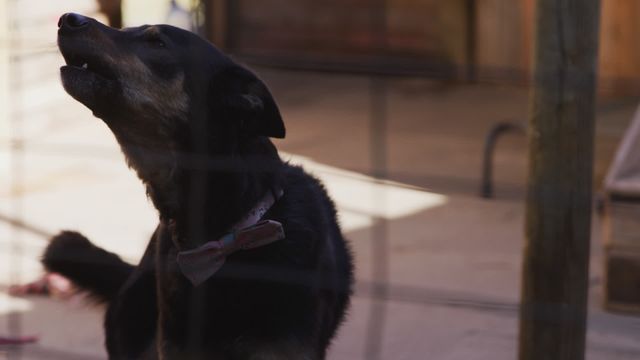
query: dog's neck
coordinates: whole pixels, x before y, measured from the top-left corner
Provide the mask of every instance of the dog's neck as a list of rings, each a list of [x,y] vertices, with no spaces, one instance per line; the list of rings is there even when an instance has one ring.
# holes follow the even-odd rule
[[[172,229],[176,245],[183,250],[193,248],[227,232],[230,227],[241,218],[269,191],[282,187],[280,183],[283,164],[273,143],[266,137],[254,135],[241,134],[227,122],[211,123],[205,117],[188,119],[189,126],[186,133],[164,126],[132,128],[129,124],[136,122],[125,119],[112,119],[105,121],[115,135],[129,164],[146,186],[147,194],[160,214],[160,220]],[[165,121],[160,124],[186,122],[183,118]],[[146,118],[136,121],[147,124],[152,122]],[[216,138],[215,134],[226,134]],[[155,128],[155,133],[148,133]]]
[[[227,154],[195,155],[187,153],[178,153],[176,157],[177,169],[169,181],[153,180],[146,182],[149,195],[160,213],[161,221],[171,224],[175,245],[181,250],[192,249],[229,231],[230,227],[246,214],[268,192],[282,187],[281,181],[282,163],[273,144],[266,138],[260,138],[244,144],[235,153]]]

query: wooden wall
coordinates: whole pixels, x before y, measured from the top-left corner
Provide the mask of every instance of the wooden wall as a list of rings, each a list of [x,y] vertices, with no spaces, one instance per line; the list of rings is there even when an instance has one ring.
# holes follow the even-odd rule
[[[533,28],[533,6],[534,0],[477,0],[477,12],[476,17],[477,25],[475,35],[476,47],[476,65],[478,69],[478,78],[485,81],[508,82],[514,82],[518,83],[527,81],[531,65]]]
[[[476,42],[476,55],[479,77],[482,80],[501,82],[527,82],[532,67],[533,37],[533,30],[535,19],[534,0],[478,0]],[[599,68],[599,88],[602,95],[636,95],[640,90],[640,19],[640,0],[602,0],[602,7]]]
[[[618,94],[637,95],[640,90],[640,1],[634,0],[602,0],[600,60],[600,86],[603,91]]]
[[[381,2],[369,0],[326,0],[322,1],[308,0],[236,0],[232,40],[229,47],[238,54],[288,58],[289,61],[299,59],[322,59],[326,61],[361,63],[377,61],[381,58],[394,59],[398,63],[419,63],[424,67],[450,67],[464,61],[466,48],[464,0],[386,0],[386,12],[380,17]],[[386,35],[386,40],[380,37],[382,29]]]
[[[295,61],[299,59],[321,59],[338,62],[351,62],[355,64],[374,63],[379,56],[395,59],[395,63],[410,68],[431,68],[437,71],[446,71],[445,76],[464,80],[469,59],[473,59],[477,80],[504,83],[527,84],[532,66],[534,12],[535,0],[475,0],[475,31],[467,32],[468,0],[387,0],[385,20],[388,37],[384,52],[375,24],[379,1],[367,0],[205,0],[211,4],[208,18],[217,18],[212,22],[217,43],[222,43],[221,33],[228,22],[234,30],[224,38],[233,51],[241,54],[274,56]],[[602,0],[602,7],[599,84],[601,92],[622,95],[635,95],[640,89],[640,0]],[[473,54],[468,53],[470,39],[473,43]],[[228,13],[235,13],[233,22],[229,21]],[[232,12],[224,4],[234,3]]]

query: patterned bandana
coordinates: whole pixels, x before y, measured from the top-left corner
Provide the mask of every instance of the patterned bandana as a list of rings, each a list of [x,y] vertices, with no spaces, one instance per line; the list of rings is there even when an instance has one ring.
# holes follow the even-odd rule
[[[284,193],[280,190],[275,196],[270,192],[240,221],[232,227],[230,232],[216,240],[208,242],[196,249],[178,252],[177,261],[181,271],[191,282],[195,287],[205,281],[218,271],[224,263],[227,256],[239,250],[245,250],[260,247],[285,238],[284,230],[281,223],[271,220],[260,220],[276,201]]]

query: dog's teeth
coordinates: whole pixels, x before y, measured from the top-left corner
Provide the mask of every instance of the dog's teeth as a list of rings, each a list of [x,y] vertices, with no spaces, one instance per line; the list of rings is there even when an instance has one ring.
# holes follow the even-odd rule
[[[82,63],[82,68],[85,69],[89,68],[88,67],[88,63],[84,63],[83,65]]]

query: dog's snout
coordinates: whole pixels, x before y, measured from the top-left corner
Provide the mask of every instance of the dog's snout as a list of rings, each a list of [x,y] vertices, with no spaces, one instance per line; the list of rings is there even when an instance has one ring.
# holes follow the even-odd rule
[[[74,13],[67,13],[62,15],[59,19],[58,24],[58,28],[63,28],[63,27],[71,29],[76,29],[84,27],[89,24],[89,19],[81,15]]]

